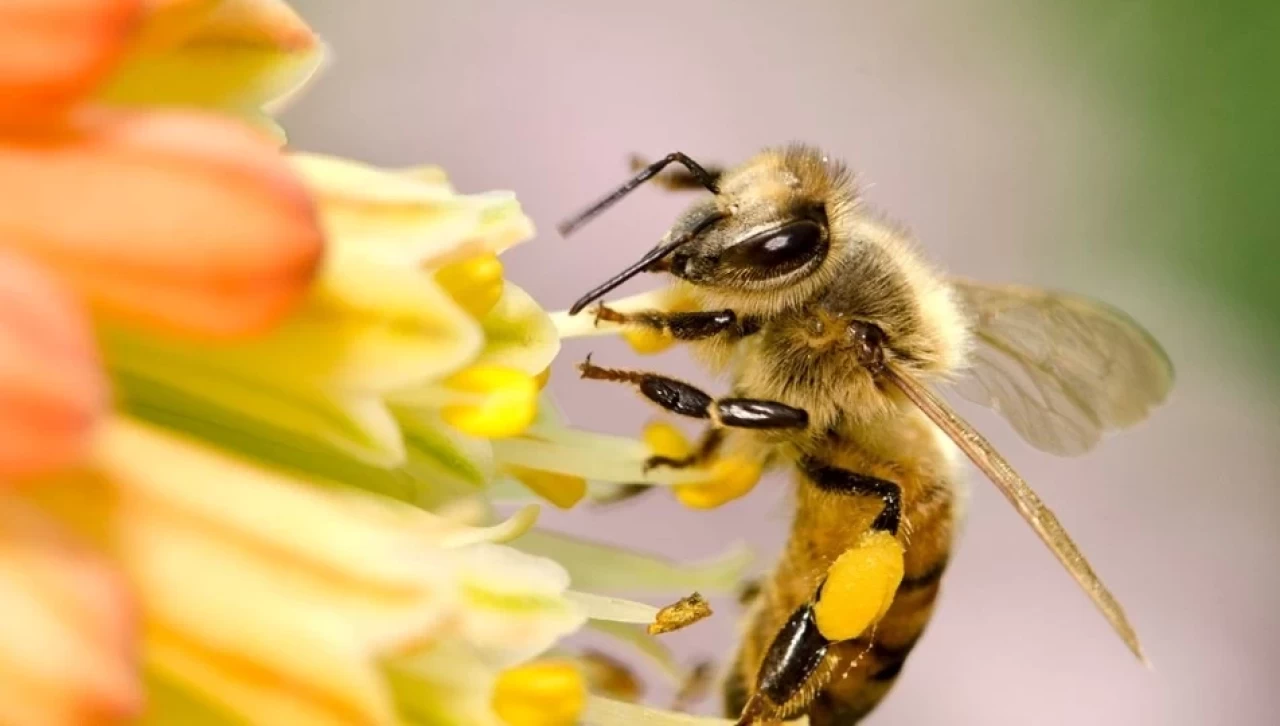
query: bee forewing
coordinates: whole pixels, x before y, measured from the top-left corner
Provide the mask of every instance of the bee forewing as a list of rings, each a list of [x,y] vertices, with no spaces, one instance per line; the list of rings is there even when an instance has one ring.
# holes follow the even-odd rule
[[[889,365],[885,370],[886,376],[927,416],[936,424],[997,487],[1030,525],[1091,599],[1128,647],[1142,662],[1147,663],[1136,633],[1117,600],[1101,581],[1062,525],[1025,481],[983,436],[951,410],[943,400],[909,374]]]
[[[958,300],[969,317],[977,347],[971,359],[969,377],[956,389],[963,397],[999,412],[1023,438],[1040,450],[1060,455],[1080,455],[1095,447],[1104,432],[1129,427],[1146,418],[1152,408],[1165,400],[1174,380],[1172,364],[1158,342],[1132,318],[1109,305],[1087,298],[1030,287],[985,284],[962,280],[951,280]]]

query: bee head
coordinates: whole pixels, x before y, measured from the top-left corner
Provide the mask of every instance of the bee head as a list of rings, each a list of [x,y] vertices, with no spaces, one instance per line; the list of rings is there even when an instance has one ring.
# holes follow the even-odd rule
[[[842,222],[854,203],[854,191],[843,168],[812,148],[796,146],[762,153],[717,178],[681,155],[669,155],[663,162],[680,161],[697,177],[704,175],[703,185],[715,195],[695,202],[678,219],[659,244],[636,263],[584,296],[570,310],[576,312],[640,272],[668,272],[693,286],[721,296],[730,296],[743,306],[751,309],[753,300],[770,305],[806,295],[822,282],[820,275],[840,235],[833,232],[833,221]],[[656,173],[654,165],[561,229],[570,231]]]

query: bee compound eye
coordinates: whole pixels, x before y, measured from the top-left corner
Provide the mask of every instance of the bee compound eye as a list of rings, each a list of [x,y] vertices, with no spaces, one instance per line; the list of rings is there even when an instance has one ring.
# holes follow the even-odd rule
[[[722,262],[735,268],[753,270],[765,277],[779,276],[803,267],[822,252],[826,245],[826,230],[820,223],[808,219],[790,222],[778,228],[754,235],[732,245],[724,251]]]

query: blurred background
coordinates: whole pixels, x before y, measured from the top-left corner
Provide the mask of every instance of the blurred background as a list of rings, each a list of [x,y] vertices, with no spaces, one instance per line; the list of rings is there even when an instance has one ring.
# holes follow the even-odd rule
[[[869,721],[880,724],[1272,724],[1280,707],[1280,528],[1280,379],[1275,361],[1280,351],[1280,184],[1280,7],[1271,2],[965,0],[961,2],[517,2],[385,0],[361,4],[297,0],[298,8],[335,49],[329,72],[284,117],[294,146],[391,165],[441,163],[463,191],[514,189],[542,234],[506,257],[510,277],[556,310],[651,246],[689,198],[644,189],[570,241],[558,239],[553,225],[623,179],[629,153],[657,156],[677,148],[704,162],[737,162],[761,147],[798,139],[820,145],[856,167],[870,202],[911,227],[932,260],[960,275],[1070,289],[1104,299],[1130,312],[1164,342],[1178,370],[1175,394],[1153,419],[1079,459],[1056,459],[1032,450],[993,414],[959,403],[1056,510],[1135,619],[1155,669],[1137,665],[1075,586],[989,484],[970,471],[973,505],[933,623],[891,696]],[[787,530],[787,480],[764,481],[751,496],[710,513],[686,511],[661,492],[612,509],[546,513],[545,525],[685,560],[703,559],[745,540],[769,566]],[[617,340],[568,342],[551,380],[556,397],[576,425],[633,435],[653,413],[624,388],[577,381],[571,368],[590,350],[607,363],[634,365],[641,361]],[[667,640],[684,662],[732,656],[737,624],[733,601],[720,599],[716,617]],[[720,389],[677,350],[642,363]],[[671,688],[654,679],[649,700],[665,706]]]

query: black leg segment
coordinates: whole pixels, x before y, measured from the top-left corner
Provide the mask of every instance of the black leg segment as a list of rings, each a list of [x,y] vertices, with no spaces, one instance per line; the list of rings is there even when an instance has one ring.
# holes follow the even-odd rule
[[[726,398],[716,401],[716,418],[725,426],[753,429],[802,429],[808,426],[808,415],[806,411],[777,402],[742,398]]]
[[[724,334],[739,338],[753,334],[759,330],[759,322],[751,318],[740,319],[732,310],[680,312],[644,311],[625,313],[614,310],[605,305],[601,305],[596,308],[597,319],[622,324],[638,325],[668,333],[677,340],[688,341],[702,340]]]
[[[757,676],[755,693],[742,711],[737,724],[743,725],[752,723],[758,719],[773,719],[803,689],[822,664],[831,643],[818,629],[812,603],[805,603],[794,612],[778,632],[766,652]]]
[[[711,461],[723,443],[725,435],[724,430],[719,428],[710,428],[703,435],[696,451],[689,455],[681,458],[674,458],[662,456],[652,456],[645,463],[644,468],[645,472],[658,467],[680,469],[698,466]]]
[[[884,531],[896,535],[901,524],[901,489],[896,483],[831,466],[812,458],[808,458],[802,461],[802,467],[806,475],[822,490],[843,495],[877,497],[883,501],[883,509],[871,525],[871,530]]]
[[[693,418],[712,419],[716,426],[753,429],[804,429],[808,423],[808,414],[803,410],[779,402],[742,398],[715,399],[691,384],[658,374],[607,368],[594,365],[589,358],[579,366],[581,376],[586,379],[629,383],[635,385],[643,395],[669,411]]]

